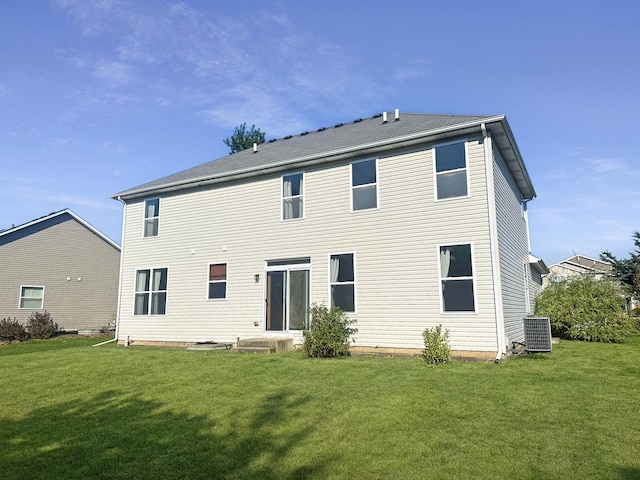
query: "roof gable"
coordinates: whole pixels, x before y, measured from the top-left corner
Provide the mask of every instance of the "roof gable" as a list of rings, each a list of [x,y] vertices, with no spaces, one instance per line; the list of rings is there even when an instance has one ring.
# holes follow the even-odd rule
[[[41,217],[26,223],[0,232],[0,246],[20,239],[54,225],[62,223],[71,219],[76,221],[107,243],[119,251],[120,251],[120,246],[104,234],[85,221],[69,209],[65,209],[57,212],[53,212],[48,215]]]
[[[386,122],[381,114],[347,123],[270,141],[259,145],[256,153],[250,148],[124,191],[111,197],[124,200],[173,191],[284,170],[371,154],[378,154],[387,150],[481,131],[483,125],[494,133],[497,145],[525,198],[535,198],[535,192],[508,125],[504,116],[481,116],[402,114],[395,121],[392,117]]]

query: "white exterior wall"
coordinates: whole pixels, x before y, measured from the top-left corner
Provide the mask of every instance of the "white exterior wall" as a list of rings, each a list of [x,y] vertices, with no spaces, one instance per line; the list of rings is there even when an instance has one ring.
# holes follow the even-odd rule
[[[264,335],[265,260],[311,257],[311,302],[329,304],[328,266],[330,254],[353,252],[355,256],[357,313],[348,315],[357,320],[358,333],[354,335],[357,346],[423,348],[422,332],[425,328],[441,324],[450,331],[450,344],[453,350],[496,351],[496,325],[492,284],[485,170],[483,146],[475,138],[467,144],[470,197],[440,201],[434,199],[433,149],[407,151],[378,157],[378,210],[350,212],[350,167],[348,162],[305,170],[304,185],[305,219],[281,222],[281,175],[271,176],[160,197],[159,237],[147,238],[142,237],[144,198],[125,206],[123,261],[119,323],[119,339],[184,342],[213,340],[227,342]],[[438,246],[472,242],[473,250],[477,313],[441,313],[438,268]],[[168,287],[166,315],[133,316],[135,270],[139,269],[168,267]],[[208,264],[228,262],[227,300],[207,300]],[[256,284],[253,277],[258,272],[261,280]]]
[[[496,203],[501,283],[502,283],[502,300],[507,348],[513,342],[522,342],[524,338],[522,320],[529,312],[527,306],[527,290],[524,283],[530,281],[531,269],[528,262],[529,258],[526,221],[522,213],[521,196],[515,182],[498,150],[494,148],[494,157],[493,162]],[[532,281],[529,285],[529,296],[535,295]]]

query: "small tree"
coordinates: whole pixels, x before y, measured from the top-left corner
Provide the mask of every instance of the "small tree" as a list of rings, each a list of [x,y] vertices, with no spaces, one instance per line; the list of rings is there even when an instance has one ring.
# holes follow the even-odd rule
[[[610,342],[618,343],[624,342],[633,331],[633,323],[624,312],[624,301],[617,287],[608,279],[597,280],[589,276],[582,276],[552,283],[537,297],[536,302],[535,314],[549,317],[554,332],[564,338],[589,341]]]
[[[425,348],[422,353],[423,359],[428,363],[434,365],[447,363],[450,359],[450,348],[448,343],[449,333],[448,329],[442,332],[442,325],[439,325],[430,329],[428,328],[423,331],[423,336]]]
[[[53,317],[51,317],[50,313],[45,310],[44,312],[33,312],[28,318],[26,324],[26,330],[31,338],[36,339],[47,339],[55,335],[58,330],[58,325],[53,321]]]
[[[253,125],[251,126],[250,130],[246,130],[246,123],[243,124],[235,128],[233,135],[223,140],[223,141],[230,149],[230,154],[232,154],[252,147],[253,143],[260,144],[265,142],[265,133]]]
[[[303,354],[307,357],[334,357],[338,356],[349,355],[349,336],[358,330],[349,326],[357,321],[350,319],[340,308],[333,306],[330,310],[324,305],[313,304],[310,310],[311,321],[309,329],[303,332],[304,341],[302,347]]]

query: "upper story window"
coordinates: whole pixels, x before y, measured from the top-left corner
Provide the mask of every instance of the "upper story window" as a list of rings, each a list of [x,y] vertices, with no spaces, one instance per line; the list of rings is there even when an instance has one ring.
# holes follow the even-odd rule
[[[442,312],[475,312],[474,278],[473,274],[472,257],[472,248],[471,244],[461,244],[457,245],[448,245],[439,247],[440,266],[440,276],[442,300]]]
[[[145,200],[144,213],[144,237],[158,236],[159,216],[159,198]]]
[[[356,308],[355,291],[355,278],[354,253],[347,253],[345,254],[334,254],[330,256],[330,290],[331,306],[336,306],[340,308],[345,312],[355,312]]]
[[[158,268],[156,269],[145,269],[136,271],[134,312],[134,315],[164,315],[166,312],[167,284],[168,268]]]
[[[209,273],[208,296],[209,299],[226,299],[227,283],[227,263],[220,263],[218,264],[209,264]]]
[[[42,309],[44,304],[44,286],[22,286],[20,292],[19,309]]]
[[[293,173],[295,174],[284,175],[282,178],[282,219],[285,220],[304,218],[304,173]]]
[[[377,168],[377,159],[371,159],[352,163],[351,166],[352,206],[352,211],[370,209],[374,209],[378,207]]]
[[[463,197],[468,195],[467,167],[465,142],[457,142],[434,147],[435,160],[436,188],[436,196],[438,200],[459,197]]]

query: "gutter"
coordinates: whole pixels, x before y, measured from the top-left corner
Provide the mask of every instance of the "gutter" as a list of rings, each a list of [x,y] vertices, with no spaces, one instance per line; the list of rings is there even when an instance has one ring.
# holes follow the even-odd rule
[[[124,242],[125,238],[126,202],[119,196],[117,196],[117,200],[123,204],[122,222],[121,235],[121,250],[119,274],[118,291],[117,307],[116,318],[116,325],[115,336],[114,340],[117,340],[119,337],[120,319],[121,309],[121,287],[123,280],[123,268],[124,248],[125,250]]]

